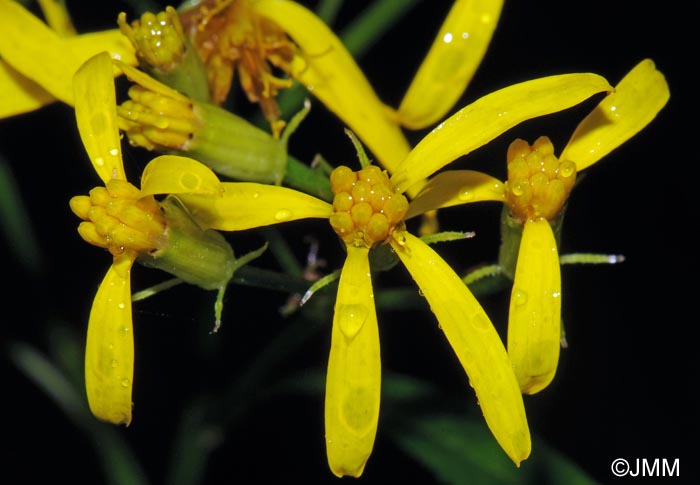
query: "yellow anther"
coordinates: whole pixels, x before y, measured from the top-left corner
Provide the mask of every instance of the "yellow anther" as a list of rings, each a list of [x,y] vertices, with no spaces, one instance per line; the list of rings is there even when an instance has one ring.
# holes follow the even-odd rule
[[[84,221],[79,225],[78,232],[86,242],[109,250],[114,256],[127,251],[134,251],[138,253],[148,253],[160,249],[165,244],[166,232],[166,222],[158,204],[152,196],[142,197],[138,189],[124,180],[109,180],[106,187],[98,187],[90,191],[90,196],[78,196],[71,199],[70,206],[74,213]]]
[[[558,215],[565,203],[574,184],[576,176],[576,167],[571,161],[559,161],[554,154],[554,148],[548,137],[542,136],[530,146],[526,141],[518,139],[511,144],[508,150],[508,180],[506,184],[506,202],[511,212],[511,216],[522,221],[540,218],[552,220]]]
[[[334,213],[330,218],[331,225],[339,236],[348,244],[370,247],[388,240],[402,221],[408,207],[408,201],[404,196],[392,190],[387,174],[378,167],[371,165],[355,173],[346,166],[339,166],[330,175],[331,186],[334,193]]]

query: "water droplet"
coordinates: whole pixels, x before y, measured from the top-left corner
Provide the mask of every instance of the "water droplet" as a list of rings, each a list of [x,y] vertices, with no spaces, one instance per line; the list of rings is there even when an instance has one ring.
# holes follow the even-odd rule
[[[553,298],[557,298],[561,297],[561,292],[557,291],[558,292],[553,292],[552,295]]]
[[[95,157],[94,161],[93,161],[96,166],[103,166],[104,164],[104,159],[101,157]]]
[[[515,304],[519,306],[524,304],[527,302],[528,296],[526,292],[522,290],[518,289],[517,288],[513,295],[513,300]]]
[[[130,331],[129,327],[123,327],[122,330],[124,333],[128,333]]]
[[[129,386],[130,382],[131,381],[127,378],[123,378],[121,382],[121,386],[125,388]]]
[[[459,195],[458,197],[460,201],[466,202],[474,199],[474,197],[473,192],[471,192],[467,190],[463,190]]]
[[[121,302],[117,305],[119,309],[124,309],[126,305],[125,304],[124,302]]]
[[[348,305],[343,305],[338,308],[338,322],[341,330],[348,339],[351,339],[355,337],[363,325],[368,315],[368,311],[367,306],[355,304],[350,304]]]
[[[485,330],[489,329],[492,325],[487,315],[483,312],[478,312],[473,315],[472,319],[475,327],[481,330]]]
[[[116,360],[112,360],[111,362],[111,366],[112,368],[116,368],[118,365],[118,361]]]
[[[451,43],[453,39],[453,34],[450,32],[448,32],[444,34],[443,38],[443,42],[447,43]]]
[[[256,199],[258,198],[260,194],[258,192],[254,192],[252,195],[252,198]]]
[[[277,211],[274,216],[275,220],[282,222],[284,221],[288,221],[292,217],[292,213],[291,211],[286,209],[282,209],[282,210]]]
[[[109,150],[109,154],[112,156],[118,156],[119,152],[120,151],[116,148],[113,148]]]

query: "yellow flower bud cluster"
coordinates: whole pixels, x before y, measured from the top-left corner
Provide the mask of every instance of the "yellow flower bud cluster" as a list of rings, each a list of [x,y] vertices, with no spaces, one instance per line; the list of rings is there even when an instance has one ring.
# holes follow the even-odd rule
[[[330,218],[331,225],[337,234],[349,245],[370,247],[387,240],[402,220],[408,208],[407,198],[393,190],[386,173],[376,166],[370,165],[356,172],[345,166],[338,166],[331,174],[330,180],[333,192],[335,194],[333,203],[334,211]]]
[[[165,244],[166,223],[159,206],[153,196],[142,196],[140,190],[124,180],[113,179],[107,182],[106,187],[97,187],[91,190],[89,196],[75,196],[70,201],[70,206],[73,212],[84,221],[78,226],[78,232],[85,241],[96,246],[108,249],[110,253],[116,256],[127,251],[133,251],[139,253],[152,252],[161,248]]]
[[[506,195],[506,203],[510,210],[511,216],[521,222],[543,218],[550,221],[557,216],[566,202],[576,178],[576,165],[570,161],[560,161],[554,154],[554,148],[548,137],[542,136],[531,145],[521,139],[516,139],[509,147],[507,155],[508,171],[508,179],[505,185]]]
[[[118,24],[122,33],[131,41],[135,48],[137,57],[140,62],[163,72],[170,72],[178,66],[184,57],[186,49],[184,31],[176,10],[169,5],[165,10],[156,14],[147,12],[142,15],[140,21],[133,21],[130,26],[126,20],[126,13],[122,12],[118,17]]]

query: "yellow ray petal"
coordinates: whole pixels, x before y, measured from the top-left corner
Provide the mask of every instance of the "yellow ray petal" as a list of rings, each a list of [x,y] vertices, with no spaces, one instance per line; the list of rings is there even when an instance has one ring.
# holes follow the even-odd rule
[[[439,174],[432,178],[411,202],[404,219],[408,219],[431,210],[469,203],[487,201],[496,201],[503,202],[505,198],[504,184],[498,179],[481,172],[468,170],[450,170]]]
[[[129,424],[131,420],[134,353],[131,303],[130,274],[135,254],[125,254],[115,258],[95,296],[89,319],[85,360],[85,375],[87,395],[91,411],[99,419],[116,424]]]
[[[124,62],[119,61],[115,61],[115,65],[120,69],[129,80],[147,89],[179,101],[186,103],[190,103],[192,100],[178,91],[153,78],[144,72],[137,69]]]
[[[229,231],[235,231],[308,218],[329,218],[332,212],[332,206],[326,202],[301,192],[285,187],[243,182],[221,182],[221,195],[214,196],[184,195],[179,196],[201,227]]]
[[[87,153],[98,175],[104,183],[113,178],[126,180],[121,153],[121,143],[117,121],[116,98],[111,58],[107,52],[102,52],[88,60],[76,73],[74,80],[76,99],[75,112],[79,132]]]
[[[133,45],[126,36],[123,35],[119,29],[106,30],[83,34],[65,39],[65,42],[80,59],[87,59],[98,53],[105,51],[109,52],[112,58],[128,65],[135,66],[138,64]],[[122,73],[115,69],[115,75]]]
[[[513,127],[526,120],[560,111],[575,105],[598,93],[612,89],[603,77],[589,73],[559,75],[536,79],[507,87],[489,94],[462,109],[442,123],[423,138],[398,167],[392,178],[392,183],[403,192],[417,182],[429,176],[459,157],[467,154],[497,137]]]
[[[381,370],[379,338],[368,256],[368,249],[349,246],[339,283],[332,330],[331,347],[326,380],[325,419],[326,440],[328,463],[333,473],[339,477],[347,475],[357,477],[361,475],[372,450],[377,429],[380,399]]]
[[[405,95],[398,110],[399,121],[405,126],[412,129],[424,128],[440,120],[454,105],[465,89],[478,67],[487,49],[500,16],[503,0],[456,0],[438,34]]]
[[[474,389],[486,422],[500,445],[517,466],[529,456],[531,445],[530,436],[521,393],[508,356],[499,335],[481,306],[466,286],[444,260],[419,238],[406,232],[404,245],[393,240],[392,246],[416,282],[429,304],[448,340],[465,370]]]
[[[61,37],[17,2],[12,0],[0,0],[0,33],[0,57],[22,74],[36,82],[59,100],[72,105],[73,99],[72,78],[81,61],[71,50],[67,48]]]
[[[652,60],[646,59],[635,66],[617,85],[614,92],[605,97],[597,107],[579,124],[559,158],[574,161],[579,172],[599,160],[640,131],[651,122],[668,101],[670,96],[669,88],[663,74],[657,70]]]
[[[33,111],[55,101],[57,99],[35,82],[21,74],[1,59],[0,60],[0,119],[6,118],[12,116]]]
[[[76,35],[76,31],[73,25],[72,21],[65,4],[65,0],[37,0],[40,6],[48,25],[62,37],[72,36]]]
[[[198,161],[187,157],[171,155],[163,155],[155,158],[146,165],[142,174],[141,183],[141,191],[143,195],[168,194],[219,194],[221,190],[221,183],[213,171]]]
[[[560,347],[561,321],[561,292],[560,269],[557,247],[553,232],[549,223],[543,219],[527,221],[524,226],[518,257],[510,303],[508,330],[508,352],[523,393],[534,394],[547,387],[554,377],[558,362]]]
[[[315,14],[296,2],[285,0],[260,0],[253,3],[258,13],[274,22],[287,32],[301,48],[304,54],[304,62],[300,59],[293,76],[304,85],[333,112],[347,124],[368,147],[383,166],[392,172],[397,163],[405,157],[409,150],[409,145],[395,119],[395,115],[379,99],[364,75],[340,40]]]

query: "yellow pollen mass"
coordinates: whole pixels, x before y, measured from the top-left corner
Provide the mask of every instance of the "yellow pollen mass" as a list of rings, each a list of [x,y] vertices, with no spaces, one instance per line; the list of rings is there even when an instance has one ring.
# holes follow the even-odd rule
[[[70,201],[70,208],[82,221],[77,231],[86,242],[106,249],[115,256],[127,251],[133,251],[139,253],[149,253],[159,249],[165,244],[166,225],[164,217],[156,200],[151,196],[142,197],[138,189],[126,181],[115,179],[109,181],[105,187],[98,187],[91,190],[89,196],[75,196]]]
[[[349,245],[371,247],[387,240],[402,221],[408,207],[407,199],[393,190],[386,173],[376,166],[371,165],[356,172],[345,166],[340,166],[333,170],[330,177],[331,187],[335,195],[333,203],[334,211],[330,218],[331,225],[338,235]]]
[[[510,144],[507,154],[507,161],[508,179],[505,185],[506,193],[506,203],[510,210],[511,216],[523,222],[543,218],[551,221],[558,215],[565,203],[573,187],[576,177],[576,167],[573,161],[559,161],[554,154],[554,147],[548,137],[542,136],[531,145],[523,139],[517,139]]]

